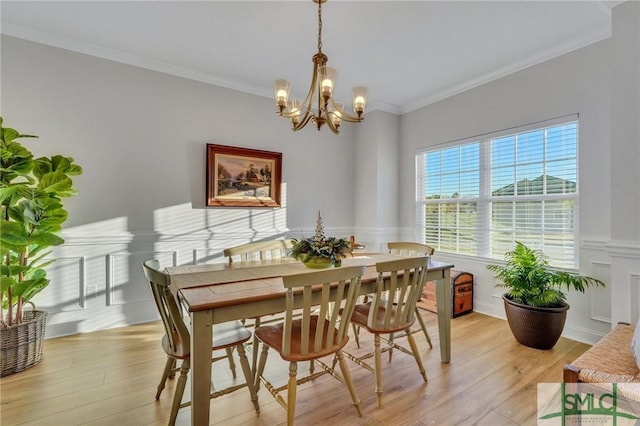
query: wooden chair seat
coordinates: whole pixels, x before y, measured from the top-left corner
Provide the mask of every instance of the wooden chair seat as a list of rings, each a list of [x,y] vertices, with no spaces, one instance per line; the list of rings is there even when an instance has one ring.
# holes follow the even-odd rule
[[[285,353],[282,342],[282,337],[284,333],[284,323],[275,324],[261,327],[256,330],[257,337],[267,345],[277,351],[283,360],[290,361],[308,361],[323,357],[330,355],[343,348],[347,343],[349,339],[346,335],[339,341],[335,344],[328,346],[323,345],[319,350],[314,350],[312,345],[316,338],[318,315],[310,316],[309,333],[306,350],[302,351],[303,340],[302,335],[303,325],[301,319],[293,320],[291,326],[290,353]],[[335,336],[336,330],[331,330],[329,324],[325,322],[322,330],[317,331],[327,337],[332,342],[336,341]]]
[[[251,339],[252,334],[238,321],[232,321],[232,322],[214,325],[213,329],[214,337],[212,346],[212,350],[219,350],[234,347],[239,343],[243,343]],[[174,332],[171,340],[167,335],[163,336],[162,343],[163,349],[167,355],[179,359],[184,359],[190,357],[190,342],[183,343],[179,333]],[[173,345],[171,342],[173,339]]]
[[[385,305],[378,307],[370,320],[371,312],[370,314],[372,302],[367,302],[369,303],[356,305],[354,312],[351,318],[352,323],[365,328],[372,333],[379,333],[384,334],[404,331],[413,325],[416,320],[399,323],[392,326],[386,326],[385,321],[388,307]],[[390,309],[391,318],[396,316],[397,306],[393,305]]]

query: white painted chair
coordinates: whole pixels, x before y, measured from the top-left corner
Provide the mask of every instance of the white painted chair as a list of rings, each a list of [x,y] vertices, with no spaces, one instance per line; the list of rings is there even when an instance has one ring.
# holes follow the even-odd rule
[[[435,252],[434,248],[425,244],[413,242],[387,242],[388,253],[404,256],[427,256],[431,257]],[[417,306],[416,307],[416,317],[423,333],[431,349],[434,348],[425,323]],[[420,330],[412,330],[412,334]]]
[[[234,260],[242,264],[257,261],[272,259],[281,259],[289,257],[288,254],[292,246],[291,239],[284,239],[282,240],[273,240],[253,242],[224,249],[223,253],[228,259],[229,265],[233,264]],[[266,321],[259,317],[252,318],[254,323],[247,323],[246,320],[242,320],[243,325],[250,327],[259,327],[263,322],[267,323],[279,320],[282,320],[282,316],[278,314],[269,317]],[[258,343],[257,338],[254,334],[252,346],[252,370],[255,372],[257,366],[258,352]]]
[[[287,425],[294,425],[297,385],[315,379],[324,374],[330,374],[346,385],[359,416],[361,412],[358,399],[347,364],[343,357],[342,350],[349,340],[348,333],[349,323],[358,295],[364,266],[353,266],[293,275],[283,277],[283,282],[286,289],[286,308],[284,321],[277,324],[261,326],[255,329],[255,334],[263,344],[257,375],[255,388],[258,390],[261,382],[280,405],[287,410]],[[276,350],[282,359],[289,362],[289,378],[287,385],[275,387],[264,374],[269,348]],[[310,374],[302,378],[297,377],[297,364],[301,361],[315,361],[322,367],[322,371]],[[333,365],[329,366],[318,358],[334,355]],[[319,296],[321,300],[319,306],[312,306],[312,298]],[[302,307],[302,318],[294,318],[298,306]],[[340,365],[341,377],[334,369],[336,361]],[[342,303],[342,309],[333,309],[333,303]],[[286,401],[279,393],[287,389]],[[344,312],[342,318],[338,311]],[[318,399],[314,403],[322,403]]]
[[[144,273],[150,285],[152,294],[165,329],[165,335],[162,340],[162,347],[167,355],[167,359],[161,380],[158,386],[155,398],[159,399],[168,378],[173,377],[178,370],[180,373],[174,394],[170,416],[169,425],[174,425],[179,409],[191,405],[190,401],[181,403],[190,366],[190,334],[188,328],[183,319],[177,300],[170,291],[168,275],[160,270],[158,260],[148,260],[143,263]],[[244,387],[248,388],[255,410],[259,412],[258,400],[253,381],[253,377],[243,344],[251,338],[251,332],[241,325],[240,321],[234,321],[214,326],[214,339],[212,345],[212,351],[225,350],[226,356],[212,357],[212,362],[228,359],[233,377],[236,377],[232,349],[237,349],[244,377],[246,382],[212,392],[209,397],[215,398],[235,391]],[[178,360],[182,361],[180,367],[175,367]]]
[[[280,240],[258,241],[224,249],[223,254],[227,257],[230,264],[234,262],[234,258],[239,259],[241,263],[246,263],[255,260],[260,260],[284,258],[288,257],[288,252],[292,246],[291,240],[286,239],[284,240]]]
[[[365,329],[374,335],[373,352],[368,353],[357,357],[344,350],[344,355],[362,367],[375,374],[377,406],[382,407],[382,370],[381,357],[383,352],[396,349],[413,356],[424,381],[427,382],[427,376],[416,343],[410,330],[415,321],[415,307],[426,281],[428,256],[402,259],[377,263],[376,268],[378,275],[375,292],[369,302],[356,305],[350,318],[353,324]],[[409,343],[410,349],[405,348],[390,340],[381,338],[381,335],[394,334],[403,332]],[[365,361],[373,356],[375,365],[371,366]],[[381,340],[388,344],[381,349]]]

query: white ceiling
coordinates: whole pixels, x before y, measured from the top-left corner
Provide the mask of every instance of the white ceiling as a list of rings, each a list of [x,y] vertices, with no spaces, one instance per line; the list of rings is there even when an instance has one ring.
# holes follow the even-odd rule
[[[368,108],[403,113],[611,36],[611,8],[621,1],[360,1],[331,0],[323,5],[323,50],[329,58],[329,64],[338,69],[337,98],[349,103],[351,86],[367,84],[370,94]],[[13,36],[264,96],[273,97],[272,80],[285,77],[293,83],[292,96],[304,97],[310,83],[312,68],[311,58],[317,51],[317,5],[309,1],[68,1],[3,1],[1,5],[1,33]]]

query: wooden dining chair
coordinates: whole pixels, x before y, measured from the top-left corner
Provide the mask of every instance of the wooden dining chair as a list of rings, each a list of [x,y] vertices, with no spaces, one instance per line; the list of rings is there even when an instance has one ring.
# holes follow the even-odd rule
[[[144,273],[150,285],[152,294],[165,329],[165,334],[162,340],[162,347],[167,355],[167,359],[161,380],[158,386],[155,399],[159,399],[168,377],[174,377],[176,372],[180,372],[174,395],[169,421],[169,425],[174,425],[179,409],[191,405],[190,401],[181,403],[190,366],[190,332],[184,321],[178,302],[169,288],[169,280],[167,274],[160,270],[158,260],[148,260],[143,263]],[[236,376],[232,348],[237,349],[245,381],[244,383],[231,386],[215,391],[212,381],[212,389],[211,398],[215,398],[247,386],[256,411],[259,412],[258,400],[253,381],[253,377],[243,344],[251,339],[251,332],[241,325],[240,321],[235,321],[214,326],[212,347],[212,351],[224,350],[227,355],[212,357],[212,362],[228,359],[234,380]],[[176,361],[182,361],[180,367],[176,367]]]
[[[256,260],[260,260],[284,258],[288,257],[288,253],[292,246],[291,240],[287,239],[275,240],[253,242],[229,248],[223,249],[223,254],[227,257],[230,264],[234,262],[234,258],[239,259],[241,263],[245,263]]]
[[[281,259],[289,257],[289,251],[292,247],[292,243],[290,239],[278,240],[270,240],[253,242],[224,249],[223,253],[228,259],[230,265],[234,263],[234,259],[239,260],[240,264],[271,259]],[[258,344],[257,337],[254,335],[251,347],[252,353],[252,371],[255,371],[257,367],[258,351]],[[252,322],[247,323],[246,319],[242,319],[242,324],[249,327],[257,327],[261,325],[264,320],[260,317],[254,317]],[[281,320],[284,318],[280,314],[270,315],[266,323]]]
[[[294,421],[297,390],[298,385],[328,373],[346,385],[358,415],[361,416],[360,405],[342,349],[349,340],[348,334],[349,320],[358,296],[362,277],[365,266],[353,266],[286,276],[282,277],[286,292],[286,302],[285,319],[282,323],[260,326],[254,332],[263,345],[258,368],[255,388],[259,389],[261,383],[287,412],[287,425],[293,425]],[[265,376],[265,369],[269,348],[276,350],[282,359],[289,362],[289,379],[286,385],[275,387]],[[321,366],[323,370],[298,378],[297,362],[314,361]],[[331,355],[335,356],[331,366],[319,359]],[[294,312],[298,306],[302,308],[302,318],[294,318]],[[334,369],[336,362],[340,365],[341,377]],[[287,389],[286,401],[279,393]],[[316,311],[313,306],[319,305]],[[339,311],[344,312],[341,318]]]
[[[417,346],[410,330],[415,321],[415,307],[426,281],[427,273],[428,257],[422,257],[404,258],[396,260],[376,263],[376,268],[378,276],[372,300],[366,303],[356,305],[350,321],[374,335],[373,352],[356,357],[344,350],[344,355],[369,371],[375,373],[377,406],[382,407],[382,373],[381,354],[394,348],[413,356],[424,381],[427,382],[427,376]],[[380,336],[403,332],[409,343],[410,349],[405,348],[392,341]],[[373,356],[375,364],[373,368],[365,361]],[[387,344],[381,349],[381,340]]]
[[[434,248],[425,244],[413,242],[387,242],[388,253],[403,256],[433,256],[435,252]],[[417,320],[430,348],[433,348],[432,342],[423,318],[418,307],[416,306],[415,311]],[[411,331],[413,333],[420,331],[419,328]]]

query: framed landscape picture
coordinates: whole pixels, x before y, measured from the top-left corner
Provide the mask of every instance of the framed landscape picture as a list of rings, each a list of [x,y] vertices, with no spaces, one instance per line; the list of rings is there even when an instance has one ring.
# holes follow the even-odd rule
[[[207,144],[206,184],[207,190],[206,206],[239,207],[280,207],[282,153],[212,144]]]

